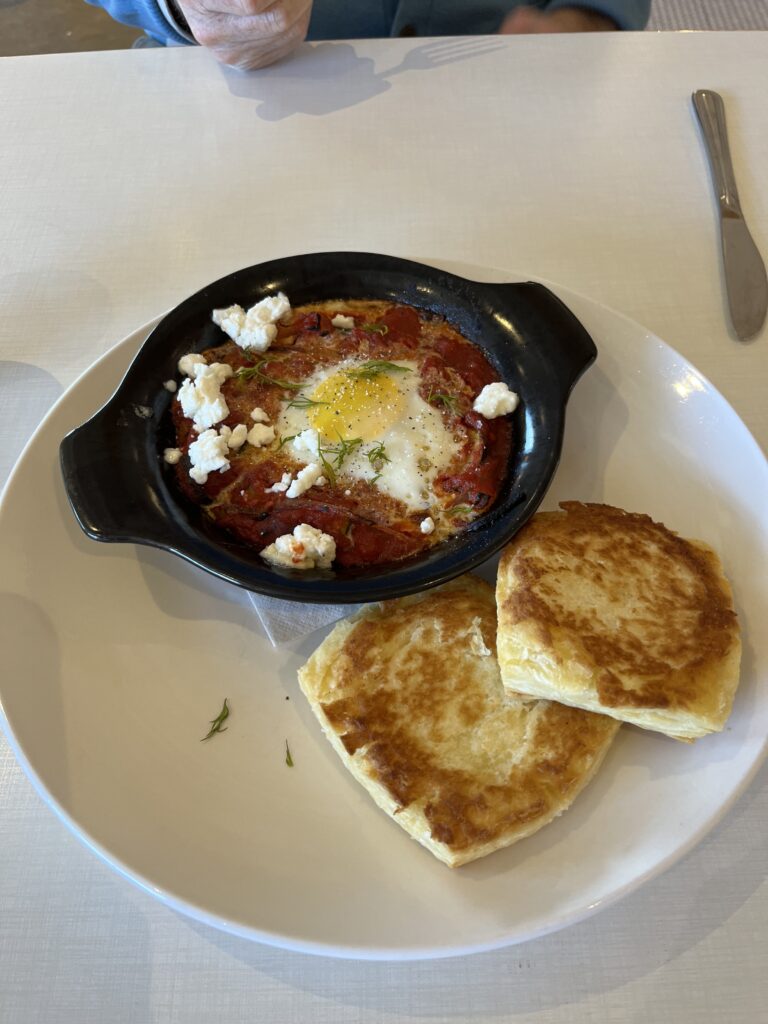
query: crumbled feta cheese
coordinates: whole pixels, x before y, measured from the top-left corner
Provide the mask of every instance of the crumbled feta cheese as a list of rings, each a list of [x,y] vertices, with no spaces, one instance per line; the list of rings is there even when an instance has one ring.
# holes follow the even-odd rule
[[[213,322],[223,330],[235,342],[245,326],[246,313],[242,306],[236,304],[226,308],[213,310],[212,315]]]
[[[250,308],[247,312],[246,317],[259,322],[266,322],[275,323],[291,312],[290,302],[284,293],[279,292],[274,296],[268,296]]]
[[[226,308],[214,310],[212,314],[213,321],[234,341],[242,348],[263,352],[270,346],[277,334],[276,322],[290,312],[290,303],[286,296],[281,292],[274,296],[269,296],[256,304],[246,311],[238,304]]]
[[[222,425],[219,429],[219,435],[225,439],[229,449],[238,449],[244,444],[247,438],[248,429],[245,424],[239,424],[232,428],[226,425]]]
[[[189,446],[189,456],[192,467],[189,474],[192,479],[199,484],[203,484],[207,481],[209,473],[218,470],[224,471],[229,468],[227,437],[226,433],[219,433],[215,430],[209,429],[202,432],[196,441]]]
[[[431,517],[427,517],[421,521],[420,526],[420,531],[424,534],[430,534],[434,531],[435,527],[435,523]]]
[[[233,376],[234,372],[232,366],[226,363],[216,363],[209,364],[194,364],[192,376],[195,380],[206,379],[214,379],[221,386],[228,379]]]
[[[260,447],[271,443],[275,438],[275,430],[273,426],[268,426],[261,423],[256,423],[247,434],[247,442],[256,447]]]
[[[182,456],[182,451],[178,448],[166,448],[164,450],[163,457],[165,462],[170,465],[177,465]]]
[[[322,467],[319,463],[311,462],[301,470],[299,472],[291,484],[286,493],[286,497],[291,499],[299,496],[308,490],[314,485],[322,485],[325,481],[322,475]]]
[[[313,428],[307,428],[301,432],[292,439],[291,445],[294,455],[300,460],[306,463],[315,462],[319,457],[319,435],[317,430]]]
[[[250,418],[257,423],[269,423],[269,416],[261,407],[255,407],[250,414]]]
[[[242,423],[235,426],[232,430],[228,440],[228,447],[234,450],[238,449],[247,441],[248,429],[247,425]]]
[[[200,353],[190,353],[181,357],[178,362],[178,369],[181,374],[190,377],[194,377],[194,367],[199,364],[206,365],[206,359]]]
[[[270,487],[265,489],[265,493],[283,493],[287,491],[292,482],[292,477],[290,473],[287,472],[282,475],[281,480],[277,482]]]
[[[277,335],[277,328],[275,324],[268,323],[266,324],[256,323],[243,330],[236,340],[237,344],[244,349],[255,351],[261,353],[267,350],[275,339]]]
[[[288,534],[278,537],[275,542],[264,549],[261,553],[261,557],[275,565],[281,565],[298,569],[329,568],[336,554],[336,546],[333,537],[307,524],[302,523],[295,527],[293,534]]]
[[[352,493],[350,489],[346,489],[344,492],[344,495],[347,496],[351,496]]]
[[[175,393],[177,389],[177,385],[176,380],[171,379],[164,381],[163,386],[164,388],[171,393]]]
[[[337,314],[332,318],[331,323],[334,327],[345,329],[353,329],[355,326],[355,322],[353,317],[346,316],[341,314]]]
[[[495,382],[484,387],[474,401],[473,410],[488,419],[496,418],[513,412],[519,404],[519,396],[510,390],[505,382]]]
[[[195,377],[185,380],[178,392],[178,398],[185,416],[193,420],[195,428],[199,431],[205,430],[224,420],[229,414],[229,409],[220,389],[224,381],[233,374],[232,367],[227,364],[217,363],[209,365],[202,363],[195,363],[191,369]]]

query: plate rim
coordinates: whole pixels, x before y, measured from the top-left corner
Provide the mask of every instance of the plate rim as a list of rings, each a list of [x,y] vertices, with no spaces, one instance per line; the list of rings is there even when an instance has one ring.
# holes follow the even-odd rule
[[[727,797],[699,827],[669,853],[591,905],[577,908],[564,915],[550,914],[534,927],[527,927],[510,935],[462,946],[457,944],[384,947],[366,947],[303,939],[283,933],[260,929],[229,919],[159,887],[93,838],[50,793],[18,742],[5,712],[0,687],[0,723],[17,760],[38,794],[74,836],[114,871],[173,910],[232,935],[291,951],[342,959],[369,961],[412,961],[449,958],[502,949],[569,927],[616,903],[681,860],[723,820],[748,788],[768,755],[768,736],[764,737],[751,762]],[[579,300],[644,332],[647,337],[663,345],[670,353],[695,370],[705,384],[733,414],[759,457],[768,467],[768,458],[742,418],[716,386],[681,353],[634,319],[585,295],[553,282],[494,267],[473,264],[430,260],[432,264],[447,268],[460,267],[466,272],[488,273],[537,281],[549,287],[567,303],[569,299]],[[103,353],[77,376],[47,412],[23,449],[0,494],[0,518],[7,503],[20,467],[51,419],[103,362],[115,357],[119,349],[137,344],[163,316],[158,316],[127,335]]]

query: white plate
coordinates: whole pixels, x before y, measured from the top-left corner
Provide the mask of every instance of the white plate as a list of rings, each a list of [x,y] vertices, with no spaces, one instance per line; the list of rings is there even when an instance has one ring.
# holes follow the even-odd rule
[[[604,501],[651,514],[684,535],[702,538],[719,550],[734,587],[745,640],[742,683],[726,731],[690,746],[625,726],[599,774],[567,814],[528,840],[454,872],[440,864],[381,813],[341,766],[311,715],[297,685],[296,670],[324,635],[318,632],[289,649],[274,650],[262,635],[245,594],[165,553],[129,546],[99,545],[82,536],[67,505],[58,468],[58,441],[106,400],[145,335],[145,327],[110,351],[68,390],[32,439],[9,481],[0,510],[2,701],[10,743],[41,794],[81,839],[115,868],[178,910],[230,932],[295,950],[361,958],[420,958],[464,953],[502,946],[565,926],[608,904],[669,865],[703,837],[744,789],[763,756],[768,725],[768,585],[766,581],[768,482],[767,462],[736,413],[697,371],[661,341],[621,316],[556,287],[596,340],[600,357],[571,396],[563,460],[544,507],[564,498]],[[232,709],[227,732],[199,742],[226,696]],[[451,270],[485,280],[510,280],[514,275],[454,265]],[[295,767],[284,761],[288,740]]]

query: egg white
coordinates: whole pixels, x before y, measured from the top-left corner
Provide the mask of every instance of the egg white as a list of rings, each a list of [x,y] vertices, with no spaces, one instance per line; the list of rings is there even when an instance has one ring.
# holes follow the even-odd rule
[[[348,479],[369,482],[384,494],[403,502],[412,512],[422,512],[439,504],[433,486],[436,476],[445,471],[458,451],[459,445],[445,426],[440,412],[422,399],[418,392],[420,378],[416,361],[399,360],[395,363],[410,372],[384,372],[388,378],[385,389],[393,400],[378,404],[375,395],[367,396],[364,388],[356,388],[349,404],[345,405],[344,387],[340,389],[341,399],[324,405],[322,418],[325,423],[339,421],[338,434],[346,439],[363,437],[363,442],[349,453],[336,473],[339,482]],[[306,445],[307,430],[314,430],[312,420],[318,418],[312,408],[291,407],[288,399],[282,408],[277,425],[278,435],[288,437],[303,434],[302,440],[289,445],[290,454],[305,465],[315,457]],[[319,385],[335,374],[343,375],[360,365],[360,361],[348,360],[317,370],[305,383],[300,395],[311,400]],[[340,438],[321,434],[318,441],[327,460],[333,464]],[[368,456],[381,445],[389,461],[374,462]]]

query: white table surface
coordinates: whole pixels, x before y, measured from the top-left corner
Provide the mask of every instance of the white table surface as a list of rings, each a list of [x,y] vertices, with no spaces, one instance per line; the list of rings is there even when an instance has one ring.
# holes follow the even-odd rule
[[[462,41],[455,49],[416,39],[307,46],[294,60],[251,77],[222,70],[201,50],[141,51],[1,59],[0,65],[0,482],[51,403],[102,353],[122,337],[207,282],[234,269],[282,255],[308,251],[357,249],[502,267],[561,283],[639,320],[684,354],[724,393],[766,450],[768,443],[768,329],[750,345],[734,341],[724,319],[714,208],[705,160],[688,98],[695,88],[712,87],[724,95],[741,195],[757,243],[768,255],[768,33],[644,34]],[[685,859],[623,901],[564,931],[496,953],[408,964],[347,962],[296,954],[249,943],[179,916],[108,869],[76,840],[41,801],[0,737],[0,1022],[234,1022],[510,1021],[555,1024],[653,1022],[753,1024],[768,1020],[766,840],[768,773],[764,767],[727,818]]]

